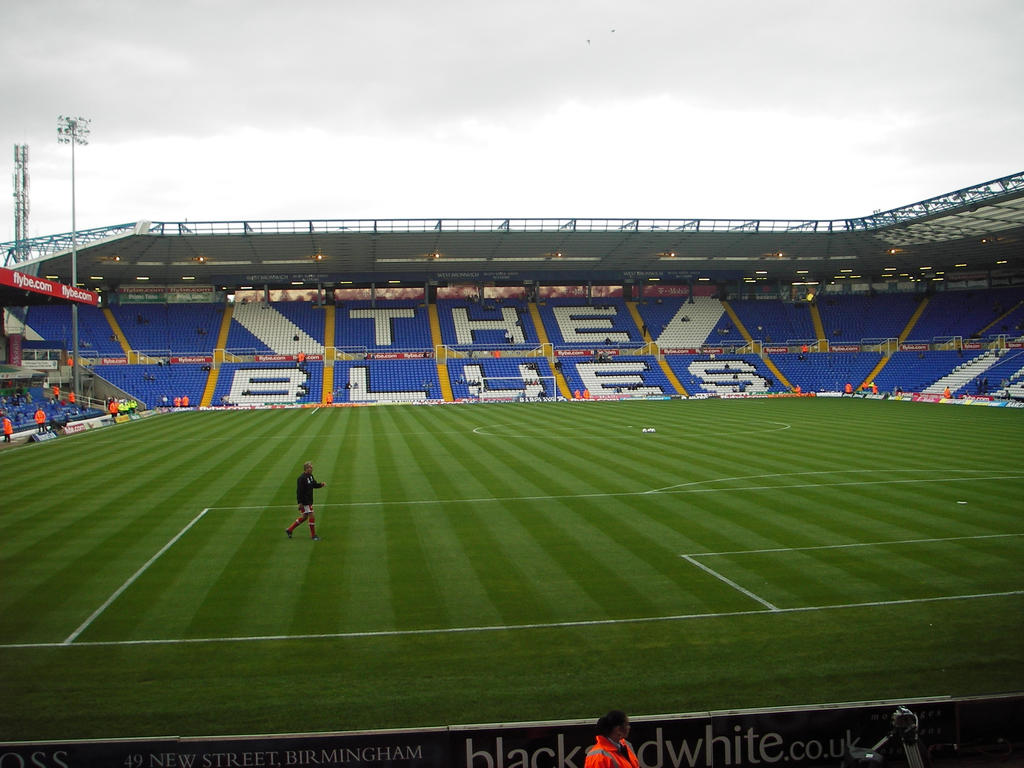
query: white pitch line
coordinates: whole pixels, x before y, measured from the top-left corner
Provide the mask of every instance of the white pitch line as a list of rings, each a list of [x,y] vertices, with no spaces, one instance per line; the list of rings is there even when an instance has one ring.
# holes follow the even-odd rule
[[[62,645],[71,645],[80,634],[84,631],[128,588],[158,559],[174,544],[192,528],[210,509],[207,508],[203,510],[126,581],[95,611],[73,632],[63,641]]]
[[[672,485],[646,491],[652,494],[672,491],[676,489],[687,488],[698,485],[743,480],[757,480],[770,478],[841,474],[886,473],[930,472],[976,472],[981,470],[961,469],[917,469],[913,468],[899,469],[885,468],[887,469],[847,469],[765,474],[742,476],[737,476],[694,481]],[[797,487],[802,486],[779,486],[780,488]]]
[[[318,502],[317,507],[340,507],[345,508],[461,504],[476,504],[500,502],[524,502],[611,498],[623,498],[654,494],[679,495],[746,491],[779,490],[896,484],[939,483],[1024,479],[1024,474],[1012,475],[930,478],[917,478],[902,480],[879,480],[830,483],[811,483],[787,485],[761,485],[721,488],[683,488],[674,485],[668,489],[526,496],[488,497],[453,499],[386,500],[325,503]],[[248,506],[215,507],[210,509],[232,511],[252,509],[259,510],[286,508],[285,505],[252,505]],[[719,478],[716,482],[742,478]],[[838,470],[826,474],[836,474]],[[862,470],[876,472],[880,470]]]
[[[683,558],[693,565],[709,574],[738,591],[763,605],[773,612],[779,610],[775,605],[746,589],[735,582],[707,566],[693,559],[689,556],[683,554]]]
[[[87,641],[69,645],[65,643],[30,643],[0,644],[0,650],[82,647],[104,647],[257,642],[350,639],[497,632],[524,630],[543,630],[568,628],[670,622],[750,616],[771,616],[790,613],[801,613],[941,602],[1023,596],[1024,590],[892,600],[787,608],[776,608],[772,610],[752,610],[613,619],[603,619],[509,625],[494,625],[405,630],[388,630],[311,634],[164,639],[95,641]]]
[[[713,552],[692,553],[680,556],[685,558],[748,554],[771,553],[799,551],[867,547],[902,544],[931,543],[954,541],[1017,537],[1024,536],[1024,533],[1007,533],[1003,534],[990,534],[949,537],[883,541],[874,542],[808,546],[802,547],[789,547]]]

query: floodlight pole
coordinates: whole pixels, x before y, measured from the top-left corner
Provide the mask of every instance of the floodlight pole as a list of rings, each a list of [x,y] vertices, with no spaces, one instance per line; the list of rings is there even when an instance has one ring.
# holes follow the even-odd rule
[[[77,237],[76,212],[75,144],[87,145],[88,141],[90,120],[82,117],[69,117],[61,115],[58,119],[58,143],[71,144],[72,240],[71,285],[77,287],[78,278],[77,271]],[[78,308],[77,302],[72,301],[72,391],[76,396],[80,396],[80,374]]]

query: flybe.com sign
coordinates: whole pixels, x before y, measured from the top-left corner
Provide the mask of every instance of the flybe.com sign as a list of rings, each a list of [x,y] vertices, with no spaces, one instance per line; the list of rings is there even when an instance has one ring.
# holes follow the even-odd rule
[[[99,302],[99,295],[92,291],[87,290],[12,270],[0,268],[0,285],[21,290],[27,293],[51,297],[93,306],[97,306]]]

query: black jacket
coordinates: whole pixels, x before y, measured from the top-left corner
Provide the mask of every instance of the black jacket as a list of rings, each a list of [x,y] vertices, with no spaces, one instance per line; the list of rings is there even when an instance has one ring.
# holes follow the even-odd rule
[[[320,488],[324,487],[324,483],[317,482],[312,474],[307,474],[304,472],[297,478],[297,503],[304,505],[313,505],[313,489]]]

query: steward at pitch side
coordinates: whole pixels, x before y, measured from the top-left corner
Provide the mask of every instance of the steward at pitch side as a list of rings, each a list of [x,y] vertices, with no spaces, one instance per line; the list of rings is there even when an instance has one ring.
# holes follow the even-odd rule
[[[639,768],[639,763],[635,753],[627,740],[630,729],[629,717],[622,710],[612,710],[598,720],[596,743],[588,749],[584,768]]]

